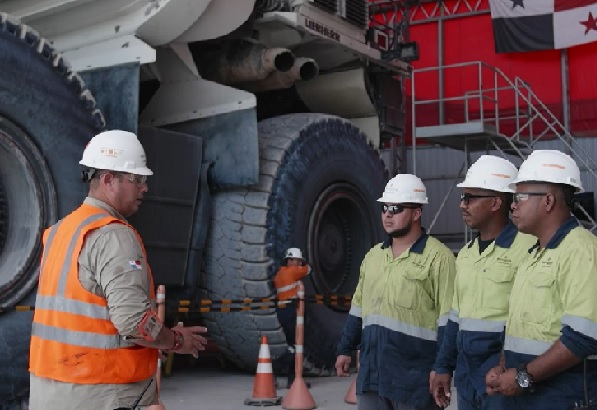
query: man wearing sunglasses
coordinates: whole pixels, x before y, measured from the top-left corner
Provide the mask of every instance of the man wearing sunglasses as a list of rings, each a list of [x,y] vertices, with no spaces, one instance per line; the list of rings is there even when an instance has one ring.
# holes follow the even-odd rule
[[[441,347],[434,366],[435,375],[432,381],[431,390],[437,404],[446,408],[450,401],[450,383],[454,371],[454,383],[458,392],[458,410],[498,410],[503,408],[500,397],[487,397],[485,390],[485,373],[498,363],[502,347],[503,332],[508,311],[508,300],[517,267],[528,254],[528,250],[537,239],[531,236],[519,233],[509,218],[512,190],[509,185],[517,176],[517,168],[506,159],[490,155],[482,155],[469,169],[463,182],[457,185],[463,189],[459,206],[466,226],[477,231],[477,236],[460,250],[456,263],[457,270],[452,308]]]
[[[538,240],[528,256],[518,269],[510,297],[502,363],[486,374],[487,393],[513,396],[508,408],[513,410],[524,409],[560,410],[576,407],[575,402],[582,408],[592,408],[597,402],[597,247],[597,237],[581,226],[571,213],[574,192],[582,192],[579,167],[571,157],[559,151],[540,150],[534,152],[522,163],[517,178],[511,186],[516,190],[512,207],[512,219],[520,231],[534,235]]]
[[[160,322],[156,314],[155,288],[141,238],[125,218],[136,212],[148,190],[146,180],[153,173],[146,165],[145,151],[134,133],[114,130],[100,133],[91,140],[83,152],[83,180],[89,187],[88,195],[81,206],[46,230],[44,234],[39,283],[32,329],[30,356],[30,410],[128,409],[140,397],[140,409],[157,402],[155,385],[152,381],[157,368],[158,348],[184,354],[194,354],[203,349],[207,340],[200,334],[207,330],[202,327],[176,327],[170,330]]]
[[[425,187],[419,178],[410,174],[400,174],[389,181],[381,198],[381,221],[388,236],[386,240],[369,251],[362,262],[359,281],[352,300],[352,304],[337,351],[338,355],[336,365],[338,375],[347,377],[351,359],[349,354],[360,345],[359,368],[357,379],[357,406],[359,410],[371,410],[386,409],[391,410],[438,409],[429,392],[429,377],[450,309],[455,271],[455,260],[451,251],[439,241],[429,236],[421,226],[422,208],[428,201]]]

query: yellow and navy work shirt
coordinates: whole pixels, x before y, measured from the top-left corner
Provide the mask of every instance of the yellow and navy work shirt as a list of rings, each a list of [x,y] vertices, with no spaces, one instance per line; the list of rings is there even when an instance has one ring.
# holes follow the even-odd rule
[[[597,352],[597,238],[571,217],[557,231],[544,248],[540,248],[538,243],[530,252],[530,256],[521,265],[517,273],[510,298],[509,313],[506,328],[504,351],[507,367],[514,367],[526,363],[543,354],[558,340],[577,357],[593,359]],[[579,369],[566,371],[538,384],[539,390],[534,394],[516,399],[521,408],[567,408],[573,405],[573,400],[580,401],[583,397],[582,365]],[[588,360],[590,399],[597,403],[597,372],[595,360]]]
[[[460,251],[456,260],[456,274],[452,307],[440,349],[433,369],[440,374],[451,373],[455,370],[454,381],[460,395],[473,403],[485,393],[485,374],[492,367],[497,365],[503,345],[503,334],[508,312],[508,301],[517,268],[524,259],[529,255],[528,251],[536,241],[535,237],[518,232],[514,224],[508,223],[488,247],[481,252],[479,236],[471,241]]]
[[[439,241],[423,233],[419,239],[406,251],[395,259],[392,254],[391,239],[370,249],[362,262],[359,281],[352,300],[352,306],[336,353],[348,355],[360,345],[360,366],[357,382],[357,392],[374,391],[384,397],[417,407],[426,408],[431,405],[428,382],[430,372],[436,356],[437,347],[447,320],[452,298],[455,269],[455,259],[451,251]]]

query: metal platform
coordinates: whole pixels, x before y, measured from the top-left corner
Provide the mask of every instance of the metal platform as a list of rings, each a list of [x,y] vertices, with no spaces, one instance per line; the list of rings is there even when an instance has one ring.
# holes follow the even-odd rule
[[[452,248],[463,238],[467,242],[469,234],[467,229],[457,232],[433,232],[434,225],[465,168],[472,160],[471,152],[499,153],[516,156],[524,161],[539,141],[556,136],[562,143],[563,150],[573,156],[583,170],[597,179],[597,162],[592,153],[581,145],[560,120],[533,91],[527,82],[518,77],[511,79],[498,68],[479,61],[433,67],[422,68],[412,71],[411,84],[412,170],[417,173],[417,144],[421,142],[450,148],[464,152],[465,160],[462,167],[455,176],[453,185],[445,191],[444,198],[427,230],[435,236],[444,236],[441,240]],[[423,81],[434,90],[441,90],[436,94],[425,95],[422,91],[417,95],[417,81]],[[582,223],[597,234],[597,223],[591,215],[585,215],[588,222]],[[445,84],[460,81],[468,86],[451,87],[449,95],[445,93]],[[445,124],[454,120],[462,122]],[[425,121],[425,127],[421,123],[416,121]],[[449,76],[455,72],[456,78]],[[416,80],[422,74],[422,80]],[[437,7],[444,14],[444,9]],[[428,84],[435,79],[436,83]]]
[[[524,151],[529,148],[527,144],[513,138],[509,138],[497,132],[495,126],[478,121],[472,121],[471,122],[420,127],[416,127],[416,136],[417,140],[423,140],[427,142],[468,152],[483,151],[499,149],[505,153],[517,155],[517,151]]]

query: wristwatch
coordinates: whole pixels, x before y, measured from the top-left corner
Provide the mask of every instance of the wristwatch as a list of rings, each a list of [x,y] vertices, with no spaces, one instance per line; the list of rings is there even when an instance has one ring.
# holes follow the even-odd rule
[[[518,366],[516,375],[515,379],[519,387],[526,393],[532,393],[535,391],[534,386],[534,382],[533,377],[527,370],[527,362]]]

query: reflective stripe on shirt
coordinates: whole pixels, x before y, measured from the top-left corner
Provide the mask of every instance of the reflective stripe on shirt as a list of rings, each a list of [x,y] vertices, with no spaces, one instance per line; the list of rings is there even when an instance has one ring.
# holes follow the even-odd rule
[[[367,315],[363,320],[363,328],[372,325],[378,325],[386,328],[395,331],[411,336],[426,340],[436,341],[437,337],[437,332],[429,329],[401,322],[397,320],[379,315]]]
[[[468,318],[461,318],[459,323],[460,325],[460,330],[465,331],[495,332],[501,332],[504,330],[506,321],[497,321],[487,320]]]
[[[360,307],[352,305],[349,312],[350,315],[360,318],[362,317],[362,311]]]
[[[597,339],[597,324],[591,320],[581,317],[568,315],[564,315],[561,320],[562,325],[566,325],[569,326],[576,331],[588,336],[594,339]]]
[[[511,336],[506,335],[505,340],[504,346],[504,350],[508,350],[517,353],[539,356],[548,350],[552,346],[553,342],[540,341],[525,339],[517,337]]]

